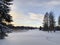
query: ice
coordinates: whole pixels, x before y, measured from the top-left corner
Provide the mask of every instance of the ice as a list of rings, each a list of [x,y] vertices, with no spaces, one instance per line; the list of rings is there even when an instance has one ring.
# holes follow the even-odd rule
[[[2,40],[0,40],[0,45],[60,45],[60,32],[58,31],[54,33],[54,32],[39,31],[37,28],[36,30],[32,30],[21,32],[15,32],[8,34],[9,36]]]

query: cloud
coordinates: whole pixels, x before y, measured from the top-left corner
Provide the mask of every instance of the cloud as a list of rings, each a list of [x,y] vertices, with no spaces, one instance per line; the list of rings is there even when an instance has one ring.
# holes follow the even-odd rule
[[[42,26],[43,19],[44,15],[42,14],[38,14],[29,12],[27,15],[25,15],[21,13],[15,12],[11,12],[10,14],[12,15],[13,19],[14,22],[11,22],[15,25],[17,25],[24,26],[22,25],[27,26],[35,26],[39,27],[41,25]]]
[[[54,10],[59,7],[60,7],[60,0],[14,0],[13,3],[13,5],[11,7],[13,11],[21,12],[24,13],[35,12],[39,12],[39,11],[42,12],[44,11],[44,14],[46,10],[46,12]],[[42,11],[40,11],[40,10],[41,10]]]
[[[54,1],[47,2],[43,5],[46,5],[50,7],[51,5],[51,7],[58,6],[60,5],[60,1],[56,1],[52,0]]]
[[[27,13],[29,14],[31,19],[43,19],[44,15],[43,14],[39,14],[31,13]]]
[[[19,1],[15,0],[15,5],[16,3],[18,7],[20,4],[21,8],[23,5],[23,7],[34,6],[34,7],[39,6],[37,7],[43,6],[47,6],[48,7],[53,6],[60,5],[60,0],[17,0]]]
[[[34,22],[42,23],[43,21],[44,15],[43,14],[39,14],[33,13],[30,12],[29,14],[28,12],[29,18],[32,22],[36,21]]]
[[[60,0],[14,0],[13,2],[13,6],[11,6],[12,9],[11,14],[13,17],[14,22],[12,22],[16,25],[27,25],[34,26],[38,26],[42,25],[43,21],[43,19],[44,15],[43,15],[47,10],[47,12],[53,10],[55,10],[54,6],[55,7],[59,8],[58,7],[56,7],[60,5]]]

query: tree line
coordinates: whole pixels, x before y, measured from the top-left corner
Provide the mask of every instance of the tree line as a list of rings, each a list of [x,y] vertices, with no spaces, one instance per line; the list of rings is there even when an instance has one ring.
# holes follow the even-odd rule
[[[50,13],[46,12],[46,14],[44,16],[43,23],[43,27],[42,27],[44,31],[51,31],[60,30],[60,15],[58,18],[58,26],[56,26],[56,24],[55,17],[53,12],[48,12]],[[41,27],[40,28],[41,30]]]

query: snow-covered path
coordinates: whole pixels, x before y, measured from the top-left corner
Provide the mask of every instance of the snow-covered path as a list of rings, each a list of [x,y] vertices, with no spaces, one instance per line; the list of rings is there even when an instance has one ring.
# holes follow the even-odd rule
[[[9,38],[8,36],[6,39],[0,40],[0,45],[60,45],[60,32],[53,33],[43,32],[45,31],[34,30],[30,30],[26,32],[14,32],[9,34]]]

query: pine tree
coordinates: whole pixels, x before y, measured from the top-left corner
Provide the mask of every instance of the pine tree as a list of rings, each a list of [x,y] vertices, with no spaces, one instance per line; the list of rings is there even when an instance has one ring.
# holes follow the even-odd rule
[[[58,18],[58,24],[60,27],[60,15]]]
[[[12,22],[12,17],[9,13],[10,11],[10,7],[8,6],[12,4],[10,2],[13,0],[0,0],[0,23],[11,22]]]
[[[0,24],[1,24],[5,23],[4,24],[12,22],[12,17],[9,13],[10,11],[10,7],[8,7],[12,4],[11,1],[13,0],[0,0]],[[2,25],[0,25],[0,30],[1,28],[0,34],[0,38],[3,39],[6,35],[6,33],[1,29],[3,28]]]
[[[47,11],[44,17],[43,24],[43,28],[44,30],[48,30],[48,17],[49,15]]]
[[[49,28],[50,30],[54,30],[55,26],[55,21],[54,17],[53,12],[50,12],[49,15]]]

